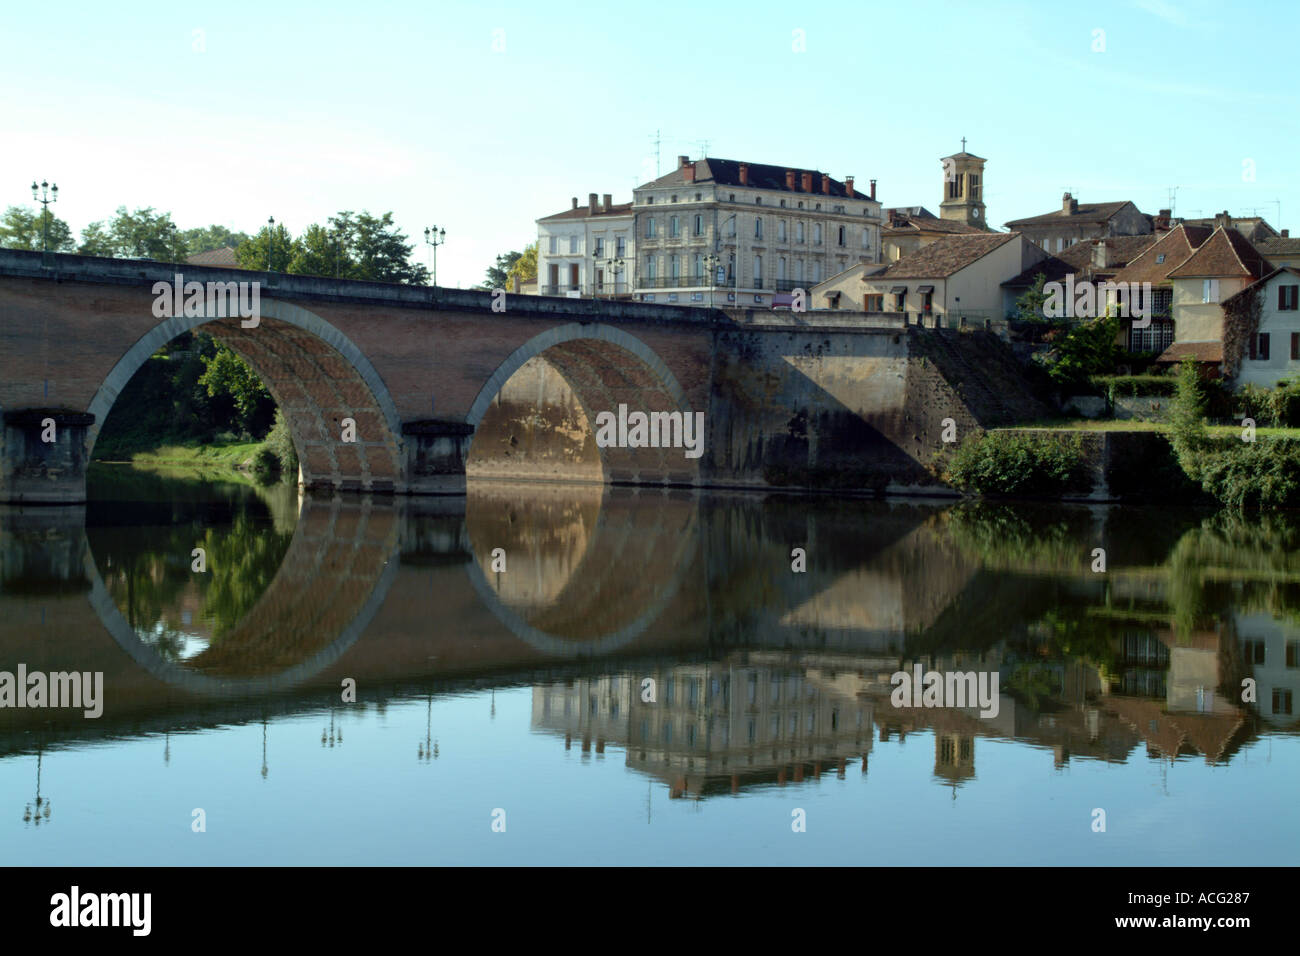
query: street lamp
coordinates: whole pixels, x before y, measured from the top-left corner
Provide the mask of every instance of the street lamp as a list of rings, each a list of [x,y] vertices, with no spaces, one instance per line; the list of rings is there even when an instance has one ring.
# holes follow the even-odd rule
[[[613,295],[617,295],[618,274],[622,271],[625,265],[625,260],[621,257],[606,257],[602,259],[594,259],[595,262],[603,262],[606,267],[606,273],[612,271],[614,278],[614,290]],[[599,298],[599,286],[595,286],[595,297]]]
[[[273,216],[268,218],[268,252],[267,271],[270,272],[274,271],[273,266],[274,230],[275,221]]]
[[[426,244],[432,249],[432,284],[435,290],[437,286],[436,277],[436,253],[437,247],[445,242],[446,229],[439,229],[436,225],[424,228],[424,236]]]
[[[721,253],[723,245],[721,234],[722,226],[729,221],[734,221],[733,236],[737,236],[734,258],[734,304],[737,309],[740,305],[739,292],[739,282],[740,264],[739,255],[738,224],[737,213],[733,213],[718,225],[715,234],[715,252]]]
[[[343,229],[343,223],[335,217],[331,217],[329,221],[334,228],[335,275],[336,280],[340,277],[340,269],[341,249]]]
[[[714,253],[710,253],[704,257],[704,264],[709,280],[710,293],[709,304],[711,309],[714,305],[714,288],[716,284],[716,276],[715,271],[721,260],[720,256]]]
[[[51,187],[47,181],[42,181],[39,185],[33,180],[32,191],[34,200],[42,205],[43,233],[42,243],[43,265],[49,265],[51,258],[48,248],[48,229],[50,215],[48,211],[48,205],[58,201],[58,187],[56,183]]]

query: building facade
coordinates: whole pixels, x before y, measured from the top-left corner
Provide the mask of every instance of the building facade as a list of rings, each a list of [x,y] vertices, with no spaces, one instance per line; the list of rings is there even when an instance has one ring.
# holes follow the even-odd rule
[[[820,171],[712,158],[693,160],[680,155],[675,170],[634,190],[633,208],[637,262],[631,273],[635,295],[638,300],[695,305],[770,307],[786,303],[795,288],[807,288],[859,262],[877,262],[880,256],[881,204],[876,200],[874,180],[866,194],[856,189],[853,176],[839,181]]]
[[[571,209],[538,219],[538,294],[577,297],[627,297],[631,289],[635,267],[635,230],[631,203],[613,204],[611,194],[605,194],[598,203],[596,193],[590,193],[586,205],[580,205],[577,197],[573,197]]]
[[[1145,215],[1130,201],[1094,203],[1081,203],[1068,192],[1063,195],[1061,208],[1053,212],[1006,222],[1007,229],[1020,232],[1029,240],[1048,252],[1060,252],[1077,242],[1092,239],[1151,234],[1154,228],[1152,217]]]

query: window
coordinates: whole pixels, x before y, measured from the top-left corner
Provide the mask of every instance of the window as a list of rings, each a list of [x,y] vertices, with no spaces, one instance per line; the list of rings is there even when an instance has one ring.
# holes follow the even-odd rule
[[[1165,254],[1162,253],[1157,255],[1156,260],[1156,264],[1163,264],[1165,261]]]
[[[777,270],[777,274],[776,278],[778,282],[784,281],[786,278],[786,259],[783,257],[778,258]]]
[[[895,294],[895,306],[894,311],[899,312],[905,311],[906,301],[906,292],[900,292]]]
[[[598,258],[604,256],[604,238],[596,238],[594,241],[594,256]]]
[[[646,203],[649,204],[653,204],[655,200],[655,196],[648,196],[646,199]]]
[[[549,236],[549,254],[555,254],[558,252],[558,236]]]
[[[980,197],[980,177],[975,174],[968,174],[968,188],[969,198],[973,201],[978,201]]]
[[[1249,358],[1253,360],[1265,361],[1269,359],[1269,355],[1270,337],[1269,333],[1259,333],[1254,340],[1250,343]]]
[[[1300,286],[1294,285],[1279,285],[1278,290],[1279,294],[1278,303],[1278,309],[1281,311],[1290,311],[1297,310],[1298,306],[1297,295],[1300,291]]]
[[[1294,640],[1289,640],[1286,644],[1286,667],[1291,668],[1295,668],[1300,667],[1300,641]]]
[[[1290,353],[1291,360],[1300,360],[1300,333],[1293,332],[1290,336],[1290,342],[1291,346]]]
[[[865,296],[865,310],[869,312],[883,312],[883,295],[879,294],[871,294]]]
[[[678,255],[674,254],[670,256],[670,277],[675,280],[680,278],[680,258]]]
[[[675,204],[678,200],[678,196],[676,194],[672,194],[674,195],[671,195],[671,202]]]
[[[783,242],[787,241],[787,224],[785,220],[778,220],[778,241]]]
[[[804,223],[799,221],[796,225],[796,242],[804,244],[805,240]]]
[[[953,199],[960,198],[960,177],[955,175],[948,183],[948,188],[947,192],[948,198]]]
[[[759,196],[755,198],[755,202],[758,206],[762,204],[762,198],[763,197]]]
[[[846,246],[846,230],[844,226],[839,226],[837,234],[837,245],[841,247]]]
[[[786,200],[782,198],[779,202],[780,207],[785,207],[786,205]]]
[[[754,288],[763,288],[762,260],[762,256],[758,255],[754,257]]]
[[[755,219],[755,238],[759,239],[763,238],[763,221],[761,217]]]
[[[863,228],[862,233],[862,249],[870,249],[870,232],[868,228]]]
[[[1203,279],[1203,303],[1218,303],[1219,299],[1219,279]]]
[[[804,261],[801,259],[797,259],[794,264],[796,281],[802,282],[804,277]]]
[[[822,242],[822,227],[820,223],[814,224],[814,236],[813,240],[814,244],[820,245]]]
[[[1288,689],[1282,689],[1278,688],[1273,690],[1272,697],[1272,710],[1273,714],[1284,714],[1288,715],[1292,714],[1292,691]]]
[[[646,230],[645,234],[647,238],[654,238],[656,235],[656,221],[653,217],[646,220]]]
[[[657,258],[654,256],[647,256],[645,263],[645,273],[648,280],[655,280],[657,273]]]
[[[695,253],[693,259],[694,264],[693,266],[694,276],[699,279],[703,279],[704,273],[703,255],[700,253]]]
[[[694,225],[693,234],[696,236],[702,236],[704,233],[704,218],[702,214],[696,214],[694,218]]]
[[[822,276],[821,261],[814,261],[812,267],[812,274],[811,278],[814,283],[821,281]]]
[[[626,238],[623,236],[618,236],[615,241],[616,245],[616,256],[623,257],[626,251]]]
[[[575,236],[571,236],[569,242],[569,254],[577,254],[579,251],[579,237]]]
[[[1265,645],[1263,640],[1246,640],[1242,642],[1245,663],[1263,665],[1265,662]]]
[[[671,216],[669,222],[669,236],[676,239],[680,234],[679,217],[675,216]]]

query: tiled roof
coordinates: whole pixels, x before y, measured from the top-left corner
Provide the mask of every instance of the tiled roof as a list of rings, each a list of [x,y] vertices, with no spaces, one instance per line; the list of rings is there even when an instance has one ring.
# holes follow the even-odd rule
[[[186,258],[186,262],[195,265],[239,268],[240,266],[234,248],[227,246],[194,254]]]
[[[981,233],[977,235],[946,236],[928,244],[901,259],[882,273],[881,280],[910,278],[944,278],[957,272],[1008,242],[1019,237],[1019,233]]]
[[[881,229],[884,235],[896,235],[923,234],[927,232],[950,234],[987,234],[987,230],[958,221],[931,217],[911,217],[903,216],[885,220],[887,224]]]
[[[1300,268],[1285,266],[1274,269],[1261,277],[1256,281],[1235,294],[1222,301],[1225,313],[1230,312],[1233,304],[1255,294],[1267,283],[1280,274],[1286,274],[1300,277]]]
[[[1094,269],[1092,263],[1094,247],[1101,241],[1096,239],[1080,241],[1041,262],[1030,267],[1014,278],[1002,283],[1002,287],[1017,288],[1033,286],[1038,274],[1043,273],[1046,281],[1057,281],[1070,274],[1087,279],[1097,276],[1110,276],[1122,269],[1158,239],[1154,234],[1128,237],[1110,237],[1106,239],[1107,264],[1104,268]]]
[[[1156,360],[1158,363],[1177,362],[1189,357],[1198,362],[1222,362],[1224,357],[1223,342],[1188,342],[1180,343],[1176,342],[1168,347]]]
[[[1154,285],[1167,283],[1170,273],[1186,261],[1198,247],[1210,237],[1211,230],[1206,227],[1180,224],[1164,235],[1113,276],[1115,282],[1150,282]],[[1159,261],[1163,255],[1163,262]]]
[[[1256,279],[1268,271],[1268,264],[1249,241],[1235,229],[1219,227],[1211,235],[1191,256],[1169,274],[1169,278],[1236,277],[1246,275]]]
[[[1075,222],[1106,222],[1119,212],[1124,206],[1129,205],[1131,201],[1118,201],[1101,203],[1079,203],[1075,212],[1067,214],[1062,208],[1049,213],[1011,221],[1005,224],[1010,228],[1031,225],[1049,225],[1064,221]]]
[[[629,203],[611,204],[610,209],[607,211],[598,203],[596,213],[592,214],[588,204],[581,204],[576,208],[567,209],[559,213],[544,217],[538,221],[570,220],[588,218],[597,218],[605,216],[614,216],[627,215],[631,213],[633,204]]]
[[[1259,253],[1267,258],[1273,256],[1291,256],[1300,255],[1300,238],[1274,237],[1254,243],[1255,248]]]
[[[748,184],[742,187],[740,180],[740,161],[712,158],[705,158],[687,164],[695,167],[695,181],[688,182],[683,171],[685,167],[679,167],[664,175],[639,187],[643,189],[678,185],[685,188],[700,184],[771,190],[807,195],[816,199],[833,198],[849,198],[844,183],[833,178],[829,181],[830,194],[822,193],[822,172],[795,167],[754,163],[748,163]],[[812,173],[812,188],[809,192],[802,190],[802,177],[805,172]],[[855,185],[854,201],[871,201],[869,193],[865,193]],[[795,187],[792,191],[786,187],[786,171],[793,171]]]

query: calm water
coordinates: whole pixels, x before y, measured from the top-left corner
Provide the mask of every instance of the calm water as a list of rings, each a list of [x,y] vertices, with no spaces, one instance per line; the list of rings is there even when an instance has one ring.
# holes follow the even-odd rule
[[[1300,839],[1300,741],[1294,699],[1300,688],[1300,520],[1245,520],[1192,511],[787,498],[480,484],[464,499],[300,499],[295,489],[189,482],[111,468],[95,474],[88,508],[0,510],[0,670],[103,672],[104,706],[97,720],[75,709],[0,709],[0,845],[9,864],[467,863],[1294,864]],[[997,716],[969,707],[895,707],[890,676],[917,666],[998,675]],[[806,572],[792,571],[792,548],[806,549]],[[1241,702],[1242,680],[1255,681],[1256,703]],[[341,700],[347,680],[356,681],[356,703]],[[207,831],[193,832],[194,810],[202,808]],[[1105,810],[1105,832],[1094,832],[1094,810]]]

